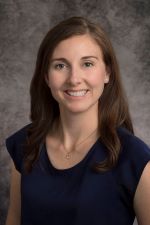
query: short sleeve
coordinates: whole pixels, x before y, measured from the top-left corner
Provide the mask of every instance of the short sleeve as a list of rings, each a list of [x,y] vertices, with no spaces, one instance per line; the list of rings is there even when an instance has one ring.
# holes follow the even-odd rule
[[[131,200],[133,200],[137,187],[144,169],[147,164],[150,160],[150,150],[149,146],[142,141],[142,140],[128,132],[127,130],[122,130],[121,134],[122,152],[121,152],[119,161],[117,169],[117,179],[120,185],[120,186],[126,194],[127,195],[131,197]]]
[[[23,160],[24,145],[27,137],[27,129],[29,125],[28,125],[24,127],[13,134],[6,139],[6,146],[9,154],[13,161],[16,168],[20,173],[22,172]]]

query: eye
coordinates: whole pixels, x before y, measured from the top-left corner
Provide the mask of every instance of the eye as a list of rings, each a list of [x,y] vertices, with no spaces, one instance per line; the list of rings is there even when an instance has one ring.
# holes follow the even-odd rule
[[[84,65],[86,67],[92,67],[94,64],[91,62],[85,62]]]
[[[59,64],[54,65],[54,68],[58,70],[61,70],[66,67],[66,65],[62,63],[57,63]]]

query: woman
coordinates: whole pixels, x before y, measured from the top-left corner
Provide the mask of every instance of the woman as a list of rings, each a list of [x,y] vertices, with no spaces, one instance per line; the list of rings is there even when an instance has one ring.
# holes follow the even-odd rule
[[[63,21],[48,32],[41,45],[38,54],[35,72],[31,84],[31,123],[18,131],[6,140],[7,148],[13,160],[13,164],[9,207],[6,225],[45,225],[49,224],[56,225],[60,224],[69,225],[132,225],[136,214],[139,225],[146,225],[150,224],[150,152],[149,147],[133,134],[133,129],[126,99],[121,83],[117,61],[111,44],[102,28],[82,17],[74,17]]]

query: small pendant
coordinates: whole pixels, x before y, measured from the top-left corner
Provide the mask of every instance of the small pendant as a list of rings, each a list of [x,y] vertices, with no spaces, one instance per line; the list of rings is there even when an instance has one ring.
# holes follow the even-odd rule
[[[67,158],[65,159],[70,159],[70,153],[67,153],[65,157]]]

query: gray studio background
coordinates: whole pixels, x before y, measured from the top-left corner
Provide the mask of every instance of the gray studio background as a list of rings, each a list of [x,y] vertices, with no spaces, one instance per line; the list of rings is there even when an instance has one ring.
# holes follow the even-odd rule
[[[71,16],[85,16],[101,23],[109,35],[114,47],[120,64],[120,68],[124,85],[127,92],[131,113],[133,120],[136,135],[143,139],[150,146],[150,76],[149,72],[150,66],[150,44],[149,40],[150,34],[150,0],[98,0],[74,0],[76,1],[67,0],[0,0],[0,116],[1,120],[0,129],[0,203],[0,225],[4,224],[8,203],[9,187],[10,165],[10,159],[5,147],[5,138],[29,122],[29,88],[30,82],[34,69],[37,51],[40,43],[42,39],[49,29],[51,27],[61,20]]]

